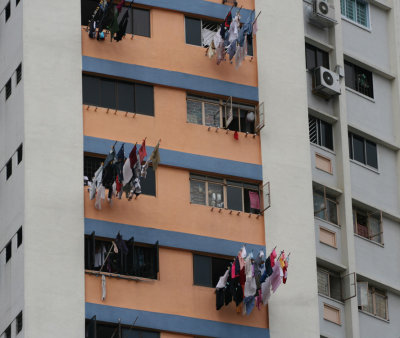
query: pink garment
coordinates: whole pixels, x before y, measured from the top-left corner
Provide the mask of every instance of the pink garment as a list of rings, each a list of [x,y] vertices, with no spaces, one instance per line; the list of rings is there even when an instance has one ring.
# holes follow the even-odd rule
[[[268,305],[267,304],[271,295],[271,275],[270,277],[266,279],[266,281],[261,284],[261,291],[262,301],[264,305]]]
[[[259,311],[262,303],[261,289],[259,290],[258,291],[256,298],[256,305]]]
[[[234,279],[236,277],[235,272],[235,264],[236,266],[235,262],[236,261],[234,261],[231,268],[231,278]]]
[[[279,264],[276,264],[273,270],[273,272],[271,276],[270,275],[272,291],[275,293],[281,283],[281,270],[282,270]]]
[[[271,267],[274,267],[275,263],[275,259],[277,256],[275,249],[274,249],[271,254],[270,257]]]
[[[260,201],[258,192],[250,191],[249,190],[250,207],[252,209],[260,209]]]

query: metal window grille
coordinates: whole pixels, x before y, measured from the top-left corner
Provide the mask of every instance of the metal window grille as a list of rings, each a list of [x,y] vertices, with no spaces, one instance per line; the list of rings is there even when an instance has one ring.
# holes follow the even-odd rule
[[[90,180],[93,178],[94,174],[101,165],[101,164],[104,160],[105,157],[98,157],[85,155],[84,158],[84,176],[87,176],[89,179]]]

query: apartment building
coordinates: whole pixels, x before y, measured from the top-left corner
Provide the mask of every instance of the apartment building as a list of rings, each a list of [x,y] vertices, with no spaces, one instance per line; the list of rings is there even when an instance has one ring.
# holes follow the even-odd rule
[[[120,40],[89,36],[91,18],[99,4],[95,1],[0,0],[0,338],[29,337],[165,337],[398,337],[400,309],[400,182],[400,126],[400,0],[267,1],[263,0],[138,0],[125,2],[117,19],[127,14],[126,35]],[[267,307],[256,308],[248,315],[242,315],[233,303],[216,310],[215,286],[243,245],[256,256],[261,249],[267,254],[276,246],[291,252],[288,282],[272,295]],[[145,140],[148,158],[159,145],[160,165],[149,165],[138,196],[93,200],[82,177],[91,180],[112,149],[128,158],[133,147],[142,148]],[[207,55],[212,37],[231,9],[233,18],[240,10],[241,24],[261,12],[257,22],[258,30],[240,66],[227,58],[219,64]]]
[[[263,178],[271,182],[271,207],[265,215],[267,240],[293,249],[290,278],[296,280],[269,302],[270,336],[287,337],[299,336],[344,337],[397,337],[399,333],[399,284],[400,270],[398,265],[400,236],[399,181],[399,48],[399,1],[329,1],[275,2],[256,1],[256,8],[266,14],[260,22],[257,40],[259,77],[259,100],[264,101],[266,108],[266,126],[261,132],[261,145],[263,161]],[[319,316],[319,323],[315,321],[315,315]]]

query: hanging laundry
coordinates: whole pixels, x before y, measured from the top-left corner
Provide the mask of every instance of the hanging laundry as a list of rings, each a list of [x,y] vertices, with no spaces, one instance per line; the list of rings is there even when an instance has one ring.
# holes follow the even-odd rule
[[[235,131],[233,137],[234,135],[234,139],[237,140],[239,139],[239,135],[237,131]]]
[[[212,40],[210,46],[209,46],[207,51],[207,55],[210,59],[216,54],[216,50],[214,40]]]
[[[244,42],[242,46],[239,44],[236,51],[235,58],[236,68],[238,68],[244,60],[247,53],[247,34],[244,38]]]
[[[104,301],[106,297],[106,280],[105,275],[102,275],[101,279],[102,281],[102,301]]]
[[[124,151],[124,144],[122,144],[117,154],[116,159],[115,165],[118,177],[120,182],[123,182],[123,167],[125,158]]]
[[[270,259],[271,267],[274,267],[275,263],[275,258],[276,260],[277,254],[275,248],[274,248],[270,255]]]
[[[273,270],[273,272],[271,276],[270,275],[271,283],[271,288],[274,293],[275,293],[281,283],[281,270],[282,270],[279,264],[276,264]]]
[[[223,288],[221,289],[216,289],[216,310],[220,310],[224,304],[224,290]]]
[[[147,155],[145,141],[146,143],[146,137],[143,141],[138,153],[139,153],[140,162],[141,164],[143,160]]]
[[[232,282],[231,273],[228,269],[228,276],[224,292],[224,301],[225,305],[228,305],[232,300]]]
[[[130,12],[126,11],[123,16],[119,24],[117,25],[119,26],[118,31],[115,37],[115,41],[119,41],[125,36],[126,32],[127,25],[128,23],[129,13]]]
[[[261,284],[261,291],[262,301],[265,306],[268,302],[270,298],[271,294],[271,277],[265,281],[265,282]]]
[[[96,194],[97,189],[100,187],[102,180],[103,164],[101,164],[101,166],[97,170],[94,175],[92,182],[92,183],[89,189],[90,195],[90,200],[93,200]]]
[[[111,21],[109,26],[108,27],[108,28],[110,32],[110,40],[111,42],[115,34],[119,32],[120,27],[118,23],[118,18],[119,14],[117,10],[113,15],[112,21]]]
[[[140,176],[145,179],[147,176],[147,170],[149,166],[150,162],[150,157],[141,168],[141,172]]]
[[[120,13],[125,2],[124,0],[122,0],[121,2],[120,0],[120,4],[119,2],[116,7],[118,12],[119,13]]]
[[[232,42],[237,40],[239,31],[240,21],[240,15],[237,14],[233,20],[230,26],[229,31],[229,42],[232,43]]]
[[[230,62],[233,58],[236,52],[237,46],[237,41],[235,40],[229,45],[228,50],[227,52],[229,56],[229,57]]]
[[[105,197],[105,188],[101,183],[100,185],[97,189],[96,199],[95,204],[95,208],[99,210],[101,210],[101,202],[102,198],[104,201]]]
[[[252,209],[260,210],[260,202],[259,193],[254,191],[249,191],[250,207]]]
[[[226,284],[228,279],[229,273],[229,269],[227,269],[224,275],[220,277],[216,287],[218,289],[225,288],[226,286]]]
[[[255,296],[251,296],[249,297],[245,297],[243,302],[246,309],[245,310],[245,314],[250,315],[250,314],[254,308],[255,304]]]
[[[225,34],[230,27],[230,25],[232,21],[232,17],[231,10],[230,10],[226,17],[224,21],[225,22],[221,24],[220,34],[223,40],[224,38],[225,40]]]
[[[160,162],[159,145],[160,142],[158,142],[152,153],[150,157],[151,163],[152,161],[153,170],[156,171]]]
[[[254,10],[249,16],[245,23],[244,24],[240,29],[238,35],[238,42],[241,48],[242,47],[244,46],[245,39],[247,35],[251,35],[252,33],[252,20],[254,12]]]

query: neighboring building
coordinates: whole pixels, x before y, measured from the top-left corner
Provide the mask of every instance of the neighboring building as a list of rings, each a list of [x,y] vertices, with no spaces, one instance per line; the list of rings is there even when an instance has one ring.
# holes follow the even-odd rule
[[[0,0],[0,338],[29,337],[149,337],[173,338],[186,337],[399,337],[400,325],[400,267],[400,83],[400,0],[283,1],[255,0],[144,0],[126,1],[119,18],[128,12],[127,35],[119,43],[106,35],[104,41],[89,38],[87,25],[97,6],[97,1]],[[255,308],[250,315],[242,316],[232,303],[216,311],[215,286],[243,245],[255,255],[262,249],[268,255],[274,246],[291,252],[288,282],[271,296],[268,307]],[[158,168],[149,167],[138,198],[103,200],[99,211],[81,177],[92,178],[114,144],[116,153],[124,143],[125,157],[146,139],[147,158],[159,142],[161,161]],[[208,58],[205,48],[233,5],[233,15],[240,9],[243,24],[255,8],[258,15],[258,31],[241,66]],[[121,248],[114,252],[113,241]]]
[[[269,304],[270,333],[272,337],[387,337],[398,337],[400,330],[400,269],[397,263],[400,258],[400,151],[400,86],[400,1],[329,0],[325,1],[270,1],[256,0],[256,9],[263,13],[257,37],[259,79],[259,100],[264,101],[266,109],[266,126],[261,132],[261,143],[263,162],[263,178],[271,183],[271,207],[265,214],[267,245],[278,244],[291,248],[292,256],[288,284],[284,292],[278,292]],[[319,324],[315,319],[319,312]]]

